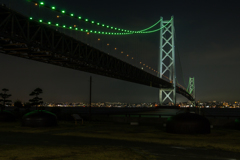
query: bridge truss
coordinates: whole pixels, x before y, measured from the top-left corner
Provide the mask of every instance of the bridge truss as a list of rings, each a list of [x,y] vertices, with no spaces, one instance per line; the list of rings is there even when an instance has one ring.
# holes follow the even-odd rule
[[[29,18],[3,6],[0,6],[0,53],[16,56],[33,60],[51,64],[96,74],[109,77],[158,88],[173,88],[172,84],[166,81],[118,59],[84,43],[64,34],[59,32],[54,29],[36,21],[30,20]],[[177,92],[183,95],[190,100],[194,98],[189,93],[178,86]]]

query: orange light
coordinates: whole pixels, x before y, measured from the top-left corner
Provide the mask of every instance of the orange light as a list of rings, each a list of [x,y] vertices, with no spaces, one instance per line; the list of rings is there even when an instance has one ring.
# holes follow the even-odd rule
[[[117,48],[114,49],[117,50]]]
[[[132,59],[134,59],[133,56]]]
[[[39,5],[37,4],[39,3],[35,3],[35,6]]]
[[[89,35],[89,32],[86,33]]]
[[[57,19],[58,18],[61,16],[57,15]]]
[[[107,44],[108,46],[110,45],[108,44]]]
[[[145,64],[142,65],[145,66]]]
[[[123,51],[120,52],[123,53]]]
[[[75,28],[77,25],[74,25]]]
[[[141,61],[140,64],[142,63]]]
[[[98,38],[98,41],[100,41],[100,38]]]
[[[128,54],[127,56],[129,56]]]

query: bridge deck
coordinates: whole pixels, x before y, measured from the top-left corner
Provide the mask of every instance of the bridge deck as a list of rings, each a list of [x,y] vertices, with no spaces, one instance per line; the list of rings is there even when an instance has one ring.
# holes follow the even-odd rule
[[[160,78],[131,65],[101,51],[82,42],[64,34],[59,32],[45,24],[29,19],[29,18],[3,6],[0,6],[0,53],[7,54],[20,57],[56,65],[69,68],[92,73],[136,83],[159,88],[173,88],[172,84]],[[179,87],[175,90],[192,101],[192,96],[187,93],[186,91]]]

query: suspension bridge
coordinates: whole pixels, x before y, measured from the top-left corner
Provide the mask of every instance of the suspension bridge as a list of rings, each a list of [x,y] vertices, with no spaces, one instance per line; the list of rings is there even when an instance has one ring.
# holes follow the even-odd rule
[[[113,26],[103,24],[83,17],[57,7],[57,4],[53,6],[46,4],[41,1],[35,1],[29,0],[28,15],[24,14],[10,8],[5,4],[1,4],[0,11],[0,53],[20,57],[51,64],[73,69],[91,73],[123,80],[152,87],[159,88],[159,100],[161,105],[166,101],[170,101],[175,104],[176,102],[176,93],[181,94],[189,100],[194,102],[195,96],[195,89],[194,78],[190,78],[187,89],[177,82],[175,57],[175,42],[174,17],[168,20],[161,19],[149,27],[141,30],[128,30]],[[98,42],[103,40],[97,36],[110,37],[127,37],[136,35],[160,33],[159,56],[154,58],[158,63],[158,67],[154,68],[141,61],[137,61],[137,58],[127,53],[126,56],[129,59],[134,60],[135,64],[131,64],[131,62],[123,60],[113,54],[109,53],[109,43],[106,43],[103,48],[94,45],[89,37],[96,38]],[[113,47],[114,52],[118,51],[122,54],[126,53],[119,48]],[[79,40],[79,37],[85,38],[85,40]],[[141,52],[139,50],[135,52]]]

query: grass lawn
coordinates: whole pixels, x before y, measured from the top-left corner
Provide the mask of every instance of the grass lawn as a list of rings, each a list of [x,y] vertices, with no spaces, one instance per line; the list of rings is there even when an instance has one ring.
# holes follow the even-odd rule
[[[75,125],[74,122],[68,122],[60,121],[58,127],[46,128],[37,128],[21,127],[20,122],[8,123],[0,123],[0,159],[23,160],[34,159],[32,160],[51,159],[76,159],[121,159],[154,159],[155,156],[141,150],[137,150],[126,146],[131,146],[133,143],[140,147],[148,143],[155,144],[161,144],[194,147],[199,147],[212,148],[236,152],[240,152],[240,143],[239,145],[240,137],[240,131],[227,129],[215,128],[211,130],[211,134],[197,135],[182,135],[166,133],[164,128],[162,126],[150,125],[144,125],[132,126],[128,124],[122,124],[106,122],[84,122],[84,125]]]

